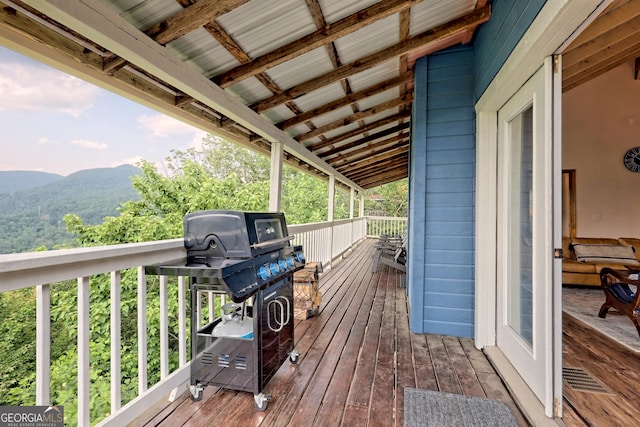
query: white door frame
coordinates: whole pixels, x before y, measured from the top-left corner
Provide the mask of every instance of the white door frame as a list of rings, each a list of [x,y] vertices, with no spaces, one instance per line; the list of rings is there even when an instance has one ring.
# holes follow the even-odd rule
[[[579,28],[595,18],[611,1],[607,0],[548,0],[516,47],[476,104],[476,193],[475,308],[475,344],[477,348],[493,349],[496,343],[496,260],[497,112],[543,62],[545,58],[561,51],[568,41],[579,33]],[[553,289],[553,363],[553,377],[554,401],[533,409],[547,417],[562,416],[561,335],[561,289]],[[518,377],[503,377],[512,391],[516,394]],[[557,142],[554,146],[554,150],[560,150],[560,126],[554,126],[553,132]],[[527,396],[520,398],[516,397],[520,403],[526,403]],[[560,117],[559,112],[554,111],[554,121]],[[532,419],[536,418],[535,414],[526,414]],[[554,270],[554,279],[560,274]]]

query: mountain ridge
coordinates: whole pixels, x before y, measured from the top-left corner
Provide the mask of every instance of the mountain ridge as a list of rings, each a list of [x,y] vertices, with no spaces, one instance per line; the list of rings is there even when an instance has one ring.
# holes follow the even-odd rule
[[[9,194],[30,189],[49,184],[58,180],[66,178],[62,175],[39,171],[17,170],[12,170],[10,171],[0,171],[0,194]]]
[[[24,173],[7,173],[16,171],[0,171],[0,188],[18,188],[21,184],[11,180],[24,179],[29,183],[23,185],[25,189],[9,193],[0,193],[0,253],[11,253],[28,251],[43,247],[50,249],[60,246],[67,246],[73,244],[73,236],[66,232],[63,216],[72,213],[78,215],[85,224],[100,224],[106,216],[118,216],[118,206],[129,200],[139,200],[139,196],[133,187],[132,177],[141,174],[140,169],[130,165],[123,165],[112,168],[101,168],[82,170],[66,176],[36,172],[31,175],[26,171],[19,171]],[[37,186],[35,182],[45,182]]]

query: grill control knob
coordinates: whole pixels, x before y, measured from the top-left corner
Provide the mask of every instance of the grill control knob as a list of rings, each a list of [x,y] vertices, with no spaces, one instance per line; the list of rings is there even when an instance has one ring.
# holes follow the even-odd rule
[[[281,272],[285,272],[287,269],[287,262],[283,259],[279,259],[278,262],[279,268]]]
[[[287,256],[286,261],[287,266],[289,269],[294,268],[295,265],[293,257],[288,257]]]
[[[269,265],[269,269],[271,273],[272,276],[275,276],[280,270],[279,265],[276,263],[272,263],[270,264]]]
[[[259,278],[263,280],[267,280],[271,275],[271,273],[268,267],[266,265],[260,267],[258,273]]]
[[[296,252],[294,255],[296,261],[300,263],[304,263],[305,262],[305,258],[302,252]]]

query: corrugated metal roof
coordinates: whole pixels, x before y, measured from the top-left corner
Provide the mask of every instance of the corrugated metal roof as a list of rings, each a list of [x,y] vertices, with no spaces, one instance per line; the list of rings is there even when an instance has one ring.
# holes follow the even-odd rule
[[[399,19],[397,15],[396,14],[377,22],[337,40],[335,44],[341,59],[346,63],[349,63],[366,56],[398,43],[399,39]]]
[[[337,99],[343,98],[345,95],[344,91],[340,83],[337,82],[323,87],[322,88],[311,92],[296,99],[296,105],[304,111],[308,111],[326,104]]]
[[[164,20],[169,17],[179,13],[183,8],[174,0],[113,0],[115,1],[104,2],[107,6],[120,16],[135,26],[143,31],[155,24]]]
[[[399,75],[399,68],[394,58],[368,70],[350,76],[348,80],[353,90],[356,91],[363,90],[377,83],[383,82]]]
[[[327,23],[333,23],[343,18],[359,11],[367,7],[380,2],[380,0],[352,0],[348,1],[342,0],[319,0],[319,3],[322,9],[325,19]]]
[[[319,48],[274,67],[266,72],[276,83],[281,88],[289,88],[305,82],[306,81],[332,71],[333,67],[325,48]]]
[[[272,52],[284,44],[298,39],[315,30],[311,16],[305,2],[300,0],[262,0],[258,1],[251,1],[220,17],[217,21],[251,58],[255,58],[266,53]]]
[[[424,0],[412,7],[411,15],[410,36],[412,37],[424,32],[432,28],[446,23],[473,11],[476,6],[477,0],[452,1],[448,0]]]
[[[246,104],[252,104],[270,96],[271,92],[256,78],[252,77],[241,82],[227,89],[231,93],[240,99]]]
[[[398,98],[398,88],[393,88],[381,93],[364,99],[358,102],[359,110],[365,110],[373,107],[386,101],[392,100]]]
[[[184,61],[192,63],[196,66],[208,77],[214,76],[240,65],[239,61],[225,48],[218,42],[203,28],[198,29],[166,45],[167,49],[172,51]]]

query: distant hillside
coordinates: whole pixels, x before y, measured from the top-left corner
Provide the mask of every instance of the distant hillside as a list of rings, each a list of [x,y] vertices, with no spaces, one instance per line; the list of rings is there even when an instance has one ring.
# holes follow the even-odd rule
[[[56,174],[34,171],[0,171],[0,194],[7,193],[13,193],[39,187],[64,179],[64,176]]]
[[[44,245],[50,249],[57,245],[69,245],[73,239],[66,231],[63,219],[64,215],[74,213],[81,217],[86,224],[97,224],[102,222],[104,217],[118,215],[117,209],[124,201],[140,199],[133,188],[131,177],[141,173],[139,169],[128,165],[118,167],[84,170],[40,186],[8,194],[0,194],[0,253],[11,253],[28,251]]]

